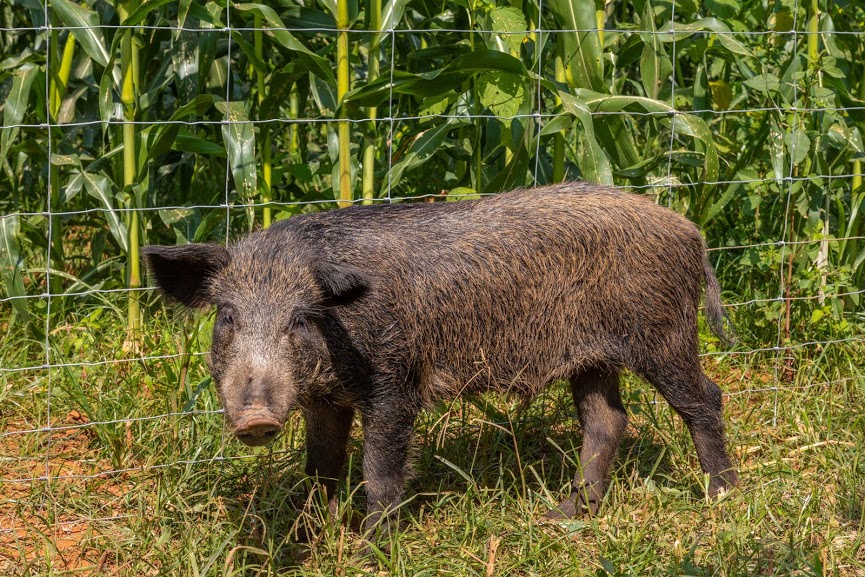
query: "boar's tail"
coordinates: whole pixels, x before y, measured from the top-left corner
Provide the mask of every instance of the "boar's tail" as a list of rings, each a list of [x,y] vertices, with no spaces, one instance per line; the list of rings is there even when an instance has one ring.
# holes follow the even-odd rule
[[[732,324],[721,300],[721,288],[716,276],[713,268],[708,259],[708,255],[704,250],[703,261],[704,275],[706,284],[705,297],[705,304],[707,319],[712,332],[716,335],[723,341],[728,344],[734,343],[736,339],[732,331]]]

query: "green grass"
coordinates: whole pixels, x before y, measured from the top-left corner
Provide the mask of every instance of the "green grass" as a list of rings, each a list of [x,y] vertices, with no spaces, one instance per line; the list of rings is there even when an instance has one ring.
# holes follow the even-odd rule
[[[842,345],[796,359],[796,377],[777,392],[763,390],[775,385],[770,356],[705,357],[704,368],[724,387],[732,451],[741,470],[742,488],[715,503],[703,499],[705,481],[683,424],[646,384],[629,375],[623,390],[632,418],[601,514],[559,526],[537,522],[550,503],[566,494],[581,438],[573,406],[563,385],[555,385],[531,403],[502,395],[460,400],[423,415],[418,424],[414,473],[401,514],[403,528],[377,560],[360,560],[358,526],[364,510],[360,468],[362,447],[356,427],[341,496],[341,522],[326,522],[320,506],[306,497],[309,484],[302,472],[304,434],[297,414],[272,450],[251,451],[224,433],[215,397],[201,356],[192,357],[182,382],[183,357],[50,369],[18,372],[0,374],[0,434],[44,427],[50,386],[52,425],[83,427],[0,436],[0,575],[104,574],[109,575],[387,575],[865,575],[865,379],[858,370],[863,358],[861,346]],[[122,315],[80,306],[77,314],[52,322],[52,364],[179,354],[186,334],[194,351],[205,350],[208,318],[153,311],[140,352],[126,348]],[[13,333],[0,347],[0,367],[40,365],[42,349]],[[293,535],[311,529],[317,535],[310,546],[297,543]],[[152,419],[156,415],[193,409],[203,413]],[[16,483],[9,480],[42,476],[48,471],[54,479]],[[114,470],[125,471],[91,478],[69,478]]]

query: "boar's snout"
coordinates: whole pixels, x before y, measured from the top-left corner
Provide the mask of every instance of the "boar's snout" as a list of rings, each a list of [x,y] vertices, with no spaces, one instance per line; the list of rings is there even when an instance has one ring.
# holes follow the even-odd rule
[[[282,424],[267,408],[254,406],[245,408],[238,416],[232,432],[240,441],[249,446],[261,446],[269,444],[276,436],[282,428]]]

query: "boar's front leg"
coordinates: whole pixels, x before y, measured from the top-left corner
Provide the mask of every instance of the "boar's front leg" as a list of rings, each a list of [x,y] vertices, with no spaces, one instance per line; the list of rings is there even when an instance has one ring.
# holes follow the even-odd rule
[[[330,514],[336,514],[338,501],[336,488],[346,457],[346,447],[355,411],[351,408],[334,405],[321,405],[310,408],[305,408],[303,412],[306,426],[306,437],[307,457],[305,470],[306,474],[315,479],[325,489]]]
[[[367,496],[367,515],[363,524],[363,532],[367,540],[373,540],[373,534],[381,522],[381,528],[384,533],[389,532],[393,513],[402,501],[409,451],[412,440],[414,422],[418,412],[404,408],[387,406],[375,408],[362,414],[364,445],[363,472]]]

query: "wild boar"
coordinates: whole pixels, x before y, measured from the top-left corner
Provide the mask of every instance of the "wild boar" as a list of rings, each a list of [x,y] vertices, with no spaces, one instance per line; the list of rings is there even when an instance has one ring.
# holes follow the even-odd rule
[[[594,514],[604,494],[608,472],[628,420],[619,393],[619,372],[628,368],[653,385],[689,426],[703,471],[710,475],[709,491],[713,496],[737,484],[737,474],[726,451],[721,391],[701,370],[698,354],[698,306],[704,284],[707,319],[714,332],[723,338],[725,313],[700,231],[685,218],[640,196],[586,183],[569,183],[511,192],[472,201],[363,206],[292,217],[225,247],[213,244],[145,247],[142,252],[160,290],[187,307],[217,306],[209,364],[232,432],[247,445],[267,444],[277,435],[293,408],[302,410],[306,425],[307,473],[319,479],[333,500],[355,412],[360,414],[364,441],[363,468],[369,513],[364,528],[371,529],[403,500],[405,474],[414,421],[421,410],[456,395],[501,391],[532,395],[554,381],[569,380],[584,435],[573,493],[548,514],[555,518],[574,516],[584,508]]]

